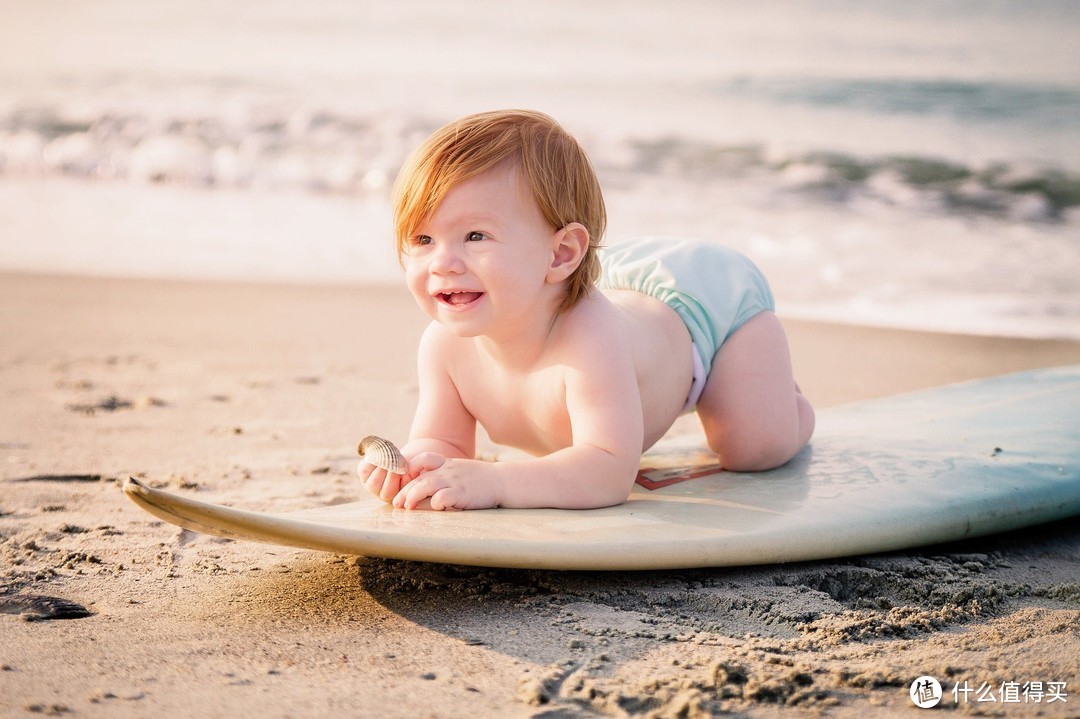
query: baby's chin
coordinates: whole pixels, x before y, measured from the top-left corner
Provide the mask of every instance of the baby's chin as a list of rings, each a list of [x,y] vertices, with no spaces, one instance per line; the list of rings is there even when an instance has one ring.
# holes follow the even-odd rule
[[[428,308],[428,316],[442,327],[451,336],[462,338],[473,338],[485,335],[485,328],[453,313],[441,312],[439,307]]]
[[[468,328],[464,328],[456,326],[451,323],[442,322],[436,318],[447,331],[452,336],[464,339],[469,339],[482,336],[485,334],[481,330]]]

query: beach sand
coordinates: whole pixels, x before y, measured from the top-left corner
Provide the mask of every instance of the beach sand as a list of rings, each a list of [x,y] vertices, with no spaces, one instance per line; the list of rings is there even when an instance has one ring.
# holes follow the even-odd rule
[[[174,491],[257,510],[284,511],[357,499],[364,493],[354,477],[356,441],[368,432],[404,440],[416,397],[413,353],[425,321],[403,289],[178,282],[0,274],[0,609],[16,594],[60,597],[90,610],[84,618],[38,622],[0,613],[0,716],[215,716],[558,717],[622,716],[695,717],[726,711],[754,717],[910,715],[909,685],[919,675],[935,675],[949,692],[958,683],[973,690],[960,711],[1012,717],[1075,715],[1080,704],[1080,529],[1075,519],[988,538],[885,555],[753,568],[606,574],[469,568],[329,555],[202,536],[158,521],[124,498],[118,484],[128,474]],[[798,382],[818,408],[1009,371],[1080,362],[1080,343],[932,334],[787,321]],[[1024,682],[1043,682],[1044,696],[1004,694]],[[1052,701],[1051,682],[1066,682],[1067,701]],[[697,431],[683,419],[675,432]]]

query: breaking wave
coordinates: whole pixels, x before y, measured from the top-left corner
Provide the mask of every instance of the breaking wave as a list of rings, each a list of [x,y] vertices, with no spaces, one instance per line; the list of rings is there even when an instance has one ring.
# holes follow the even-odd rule
[[[383,116],[362,117],[330,112],[250,112],[228,117],[199,116],[158,118],[139,114],[105,113],[90,117],[72,117],[47,108],[30,107],[0,117],[0,177],[17,178],[56,176],[89,180],[120,180],[210,187],[251,188],[339,194],[384,193],[407,152],[440,123],[432,120]],[[746,178],[766,183],[776,191],[804,193],[825,202],[842,203],[869,198],[926,212],[975,214],[1025,222],[1062,222],[1076,216],[1080,202],[1080,175],[1058,168],[1011,162],[970,166],[939,158],[908,155],[869,157],[830,151],[787,153],[758,144],[721,145],[675,137],[655,139],[627,139],[607,143],[592,154],[602,176],[622,178],[672,176],[697,182]],[[829,84],[782,89],[788,93],[829,101]],[[858,98],[889,97],[887,102],[904,104],[890,84],[888,92],[847,91],[834,93]],[[955,88],[939,88],[941,97],[949,97]],[[937,95],[921,85],[920,96]],[[995,101],[987,100],[986,112],[993,111]],[[1013,94],[1002,105],[1019,101]],[[1077,104],[1077,98],[1068,95],[1067,103]]]

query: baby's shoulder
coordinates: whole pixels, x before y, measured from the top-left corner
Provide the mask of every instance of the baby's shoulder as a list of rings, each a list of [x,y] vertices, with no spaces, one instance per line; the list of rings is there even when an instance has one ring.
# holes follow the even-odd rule
[[[600,292],[594,292],[564,313],[562,320],[562,336],[565,342],[574,346],[595,346],[610,347],[627,336],[624,313]]]
[[[456,336],[436,321],[432,321],[425,329],[421,337],[418,347],[418,351],[421,356],[429,356],[446,357],[459,352],[469,344],[460,337]]]

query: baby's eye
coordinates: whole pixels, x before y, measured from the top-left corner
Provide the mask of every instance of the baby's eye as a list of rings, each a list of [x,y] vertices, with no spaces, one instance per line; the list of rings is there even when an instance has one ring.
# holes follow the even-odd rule
[[[432,240],[431,236],[423,235],[418,235],[413,238],[413,244],[417,246],[422,246],[431,244]]]
[[[466,241],[480,241],[486,239],[485,233],[478,231],[470,231],[466,236]]]

